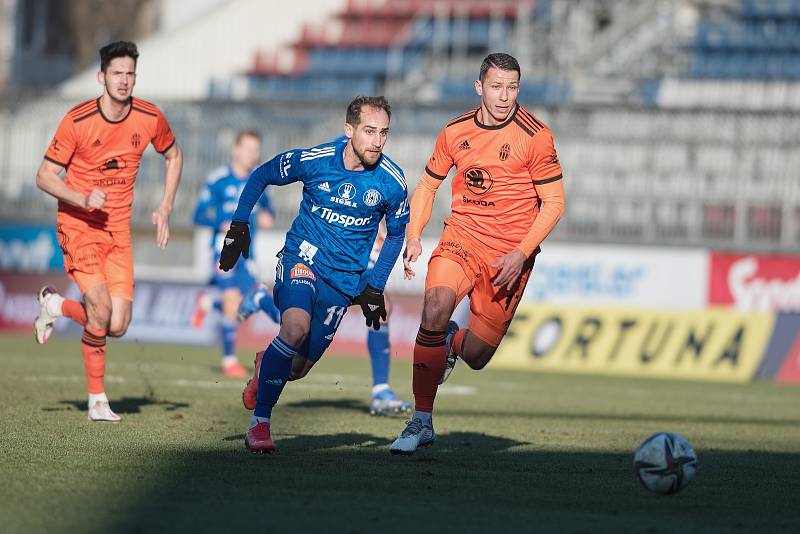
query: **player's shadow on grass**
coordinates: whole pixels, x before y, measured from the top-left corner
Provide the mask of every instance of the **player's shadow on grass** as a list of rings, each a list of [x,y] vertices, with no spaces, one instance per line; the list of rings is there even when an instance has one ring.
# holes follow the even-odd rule
[[[795,506],[800,480],[790,474],[800,471],[800,453],[700,450],[698,476],[682,493],[668,498],[651,494],[639,486],[633,472],[632,451],[607,452],[519,447],[522,443],[508,438],[468,431],[441,434],[434,446],[409,457],[389,456],[388,437],[366,432],[348,432],[326,435],[276,435],[279,453],[271,455],[248,454],[239,443],[222,443],[214,448],[157,447],[148,457],[148,467],[158,480],[130,478],[132,493],[114,513],[103,516],[97,530],[113,532],[234,532],[251,529],[259,513],[272,532],[400,532],[408,530],[409,511],[425,509],[425,523],[417,530],[467,533],[499,531],[516,532],[798,532],[800,513]]]
[[[673,416],[656,414],[613,414],[597,412],[577,412],[571,413],[552,411],[505,411],[501,410],[485,411],[466,409],[445,409],[440,410],[445,414],[475,417],[476,416],[490,416],[496,418],[512,418],[570,420],[598,420],[614,422],[627,421],[650,423],[656,422],[665,423],[679,423],[692,422],[712,424],[732,424],[778,426],[795,427],[800,425],[800,418],[789,418],[773,419],[765,417],[724,416],[677,414]]]
[[[389,446],[396,437],[378,436],[362,433],[340,433],[328,435],[298,435],[282,436],[278,434],[273,434],[278,450],[289,454],[310,452],[341,448],[354,450],[363,449],[382,449],[389,455]],[[482,455],[505,451],[512,447],[529,444],[507,438],[472,432],[454,432],[439,435],[431,451],[441,449],[442,453],[459,452]],[[221,441],[243,441],[246,434],[236,434],[223,437]],[[416,458],[423,462],[432,457],[422,449]]]
[[[326,408],[330,408],[338,410],[346,410],[353,411],[365,414],[368,413],[368,405],[361,401],[354,399],[306,399],[308,400],[296,401],[287,403],[283,406],[290,408],[315,409]]]
[[[141,408],[145,406],[162,406],[165,411],[173,411],[182,408],[188,408],[190,404],[183,402],[175,402],[167,400],[148,397],[124,397],[121,399],[111,401],[112,409],[118,414],[136,414],[141,413]],[[47,407],[41,409],[44,411],[81,410],[87,410],[87,400],[61,400],[58,407]]]

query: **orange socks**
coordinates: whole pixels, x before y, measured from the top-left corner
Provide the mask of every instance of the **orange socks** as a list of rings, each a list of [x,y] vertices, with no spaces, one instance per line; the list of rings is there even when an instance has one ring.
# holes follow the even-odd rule
[[[85,327],[87,320],[87,315],[84,307],[82,303],[77,301],[65,299],[62,304],[61,311],[63,316],[71,319],[81,325]]]
[[[463,345],[465,337],[467,331],[466,328],[462,328],[455,333],[451,341],[450,349],[459,357],[463,357]]]
[[[89,394],[98,394],[104,392],[104,375],[106,355],[106,334],[105,330],[85,328],[82,338],[82,349],[88,389]]]
[[[415,399],[415,411],[431,413],[439,382],[444,372],[446,352],[445,343],[446,331],[431,331],[420,327],[416,340],[413,356],[413,374],[412,387]]]

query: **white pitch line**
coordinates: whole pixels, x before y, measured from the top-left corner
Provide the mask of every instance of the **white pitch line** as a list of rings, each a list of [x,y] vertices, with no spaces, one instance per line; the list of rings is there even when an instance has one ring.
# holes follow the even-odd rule
[[[82,383],[86,380],[84,376],[68,375],[65,376],[61,375],[29,375],[22,378],[26,382],[64,383]],[[120,384],[125,382],[125,378],[121,376],[105,375],[105,382]]]

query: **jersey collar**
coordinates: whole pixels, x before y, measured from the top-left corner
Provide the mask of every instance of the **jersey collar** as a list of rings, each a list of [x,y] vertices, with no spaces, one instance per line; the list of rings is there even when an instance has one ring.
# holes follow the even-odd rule
[[[129,97],[129,109],[127,113],[124,117],[119,120],[115,121],[110,119],[104,115],[102,108],[100,103],[101,97],[98,97],[96,101],[97,108],[102,118],[107,122],[113,124],[118,124],[126,120],[131,113],[134,106],[133,97]]]
[[[475,111],[473,117],[475,125],[482,129],[489,130],[496,130],[504,128],[508,124],[513,121],[514,117],[515,117],[520,106],[518,102],[515,102],[515,107],[513,111],[505,121],[497,125],[492,126],[481,123],[478,119],[478,113],[480,110],[479,106]]]

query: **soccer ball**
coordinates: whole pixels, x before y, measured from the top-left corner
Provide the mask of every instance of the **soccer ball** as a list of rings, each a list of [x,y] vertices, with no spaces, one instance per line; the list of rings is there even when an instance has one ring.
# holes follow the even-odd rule
[[[675,493],[684,488],[694,476],[696,471],[696,454],[689,442],[683,436],[668,432],[659,432],[650,436],[641,443],[634,456],[634,468],[637,477],[644,487],[656,493],[667,494]]]

